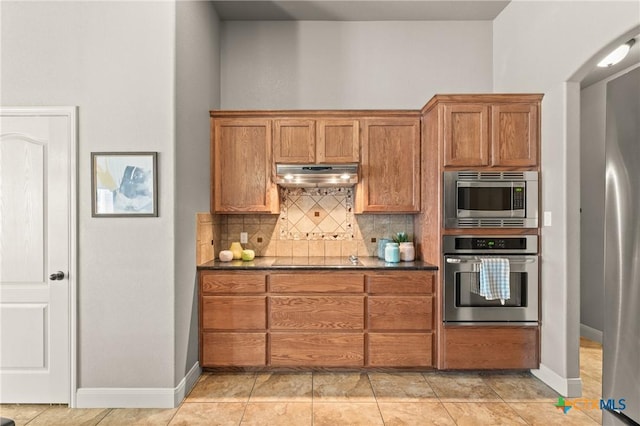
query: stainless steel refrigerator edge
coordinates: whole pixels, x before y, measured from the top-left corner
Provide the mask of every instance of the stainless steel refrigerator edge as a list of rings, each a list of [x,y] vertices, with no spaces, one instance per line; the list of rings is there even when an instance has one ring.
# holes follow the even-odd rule
[[[619,416],[607,411],[603,412],[603,425],[628,424],[629,419],[640,424],[640,129],[640,67],[635,69],[607,83],[606,140],[605,258],[604,283],[605,287],[603,359],[603,400],[613,400]]]

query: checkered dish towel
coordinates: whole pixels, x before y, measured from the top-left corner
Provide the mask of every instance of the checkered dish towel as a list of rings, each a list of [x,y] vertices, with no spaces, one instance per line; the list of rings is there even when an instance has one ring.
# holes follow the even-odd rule
[[[502,306],[510,297],[510,271],[509,260],[504,258],[490,258],[481,258],[480,273],[480,290],[479,294],[489,300],[500,299]]]

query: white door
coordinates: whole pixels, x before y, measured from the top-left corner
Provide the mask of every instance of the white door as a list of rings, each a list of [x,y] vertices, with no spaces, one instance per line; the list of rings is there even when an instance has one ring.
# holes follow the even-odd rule
[[[76,111],[69,107],[46,108],[40,107],[26,108],[0,108],[0,403],[71,403],[72,380],[72,342],[72,320],[75,325],[72,302],[75,298],[75,237]]]

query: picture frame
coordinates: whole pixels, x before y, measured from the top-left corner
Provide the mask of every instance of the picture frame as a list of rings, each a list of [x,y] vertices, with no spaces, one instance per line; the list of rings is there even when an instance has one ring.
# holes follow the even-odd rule
[[[92,217],[158,217],[157,164],[157,152],[91,152],[91,161]]]

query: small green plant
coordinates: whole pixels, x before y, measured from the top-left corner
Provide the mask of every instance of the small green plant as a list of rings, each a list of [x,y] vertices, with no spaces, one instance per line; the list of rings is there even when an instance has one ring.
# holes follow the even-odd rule
[[[393,238],[394,242],[399,243],[404,242],[408,242],[409,240],[408,236],[406,232],[400,232],[393,236]]]

